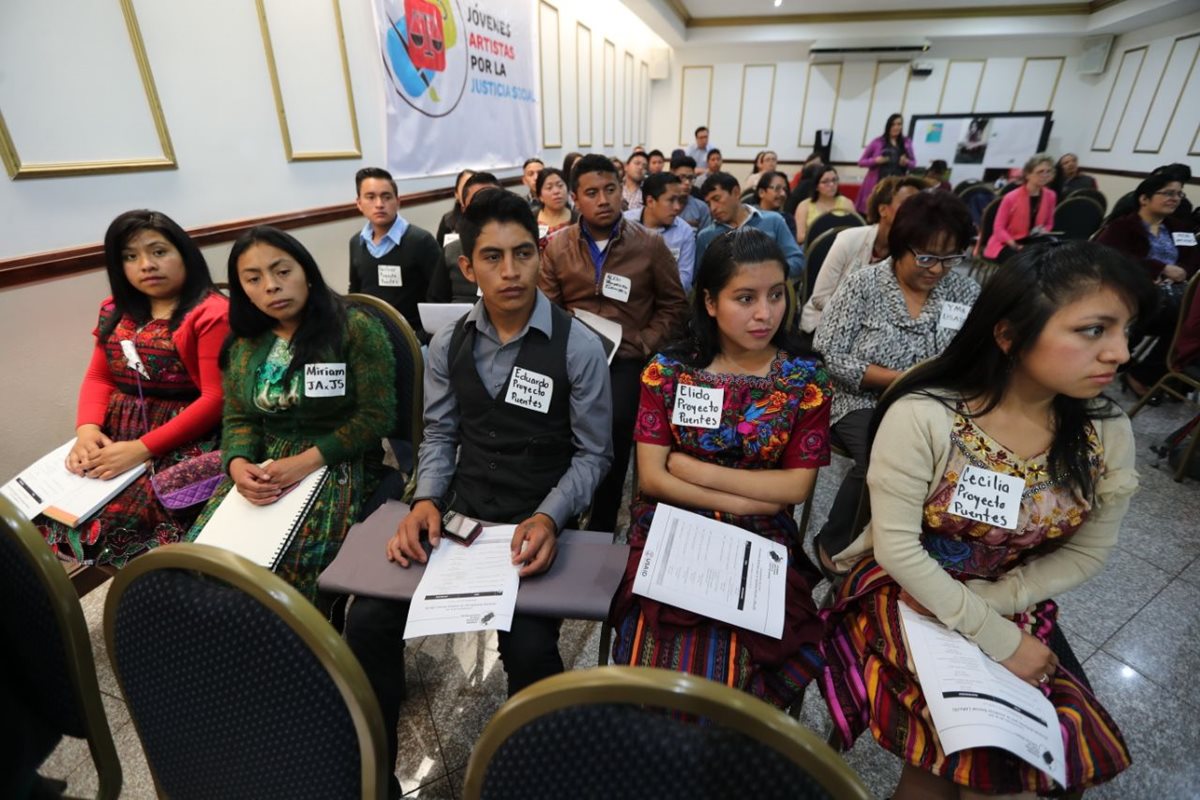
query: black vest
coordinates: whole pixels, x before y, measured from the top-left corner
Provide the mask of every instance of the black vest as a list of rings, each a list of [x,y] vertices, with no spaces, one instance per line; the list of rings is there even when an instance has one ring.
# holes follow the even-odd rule
[[[552,335],[548,340],[538,329],[528,329],[513,366],[539,373],[553,380],[550,408],[546,414],[506,402],[512,374],[494,398],[490,396],[477,370],[473,353],[476,331],[463,320],[456,325],[449,347],[451,387],[458,399],[460,452],[452,488],[454,495],[452,508],[475,518],[498,522],[519,522],[529,517],[566,473],[575,451],[570,414],[571,385],[567,368],[567,347],[572,317],[556,306],[552,306]]]
[[[402,238],[401,243],[379,258],[372,255],[359,235],[354,236],[350,254],[351,268],[358,277],[358,291],[385,300],[400,312],[418,334],[422,341],[427,341],[429,337],[424,335],[420,322],[417,304],[425,301],[428,293],[428,282],[425,271],[413,253],[410,240],[416,233],[410,228]],[[402,286],[379,286],[379,268],[380,264],[400,266]]]

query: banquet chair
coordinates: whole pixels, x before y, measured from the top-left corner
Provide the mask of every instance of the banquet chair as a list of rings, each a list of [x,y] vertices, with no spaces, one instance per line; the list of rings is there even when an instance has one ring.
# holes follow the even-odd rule
[[[122,772],[100,693],[91,643],[79,598],[64,569],[36,529],[7,498],[0,496],[0,615],[6,654],[0,666],[4,727],[19,736],[20,757],[8,746],[5,753],[16,761],[17,771],[34,780],[33,772],[64,736],[86,739],[98,778],[98,798],[118,798],[122,784]],[[16,775],[0,775],[0,794],[19,797],[25,791],[9,783]]]
[[[160,796],[181,800],[250,796],[259,800],[311,798],[385,798],[387,789],[382,716],[367,678],[345,642],[300,593],[276,575],[231,552],[206,545],[185,543],[162,546],[134,561],[117,575],[105,603],[104,633],[114,670]]]
[[[463,794],[466,800],[546,797],[603,798],[614,800],[653,797],[729,798],[868,798],[868,790],[842,759],[809,730],[783,712],[745,692],[686,673],[647,667],[603,667],[560,674],[536,683],[514,696],[498,710],[477,740],[468,763]]]

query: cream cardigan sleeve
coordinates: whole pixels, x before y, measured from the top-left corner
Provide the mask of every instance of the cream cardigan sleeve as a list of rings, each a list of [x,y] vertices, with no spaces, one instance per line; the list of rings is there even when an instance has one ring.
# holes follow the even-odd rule
[[[1129,418],[1122,414],[1118,417],[1099,421],[1098,426],[1104,460],[1095,492],[1096,500],[1086,522],[1057,550],[1012,570],[996,581],[975,580],[967,581],[967,586],[1001,614],[1011,615],[1077,586],[1100,572],[1117,540],[1120,526],[1139,483],[1135,465],[1135,445]]]
[[[871,453],[868,475],[872,512],[870,527],[876,561],[914,598],[944,624],[978,644],[983,651],[996,660],[1004,660],[1015,652],[1021,640],[1021,629],[1003,617],[981,597],[948,574],[925,550],[920,541],[925,502],[944,469],[950,449],[950,411],[933,398],[910,395],[892,405],[881,423]]]
[[[877,561],[903,588],[947,626],[965,635],[996,661],[1012,656],[1021,641],[1021,629],[1004,617],[1024,610],[1029,606],[1075,586],[1099,572],[1116,541],[1118,529],[1137,484],[1132,433],[1128,419],[1123,416],[1098,423],[1106,461],[1097,488],[1097,505],[1088,520],[1063,548],[1012,571],[996,582],[975,580],[964,583],[952,579],[922,547],[920,537],[925,501],[942,475],[949,457],[951,412],[939,402],[927,397],[909,396],[894,403],[882,422],[873,447],[868,475],[872,509],[871,525],[861,544],[872,546]]]

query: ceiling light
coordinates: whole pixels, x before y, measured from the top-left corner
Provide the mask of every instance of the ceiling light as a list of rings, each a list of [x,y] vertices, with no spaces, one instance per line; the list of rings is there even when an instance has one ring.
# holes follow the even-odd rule
[[[782,2],[782,0],[774,0],[774,7],[778,8],[779,7],[781,6]]]

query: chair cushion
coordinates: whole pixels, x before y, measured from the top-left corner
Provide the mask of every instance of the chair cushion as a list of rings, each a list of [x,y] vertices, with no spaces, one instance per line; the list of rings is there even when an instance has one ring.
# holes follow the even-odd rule
[[[526,800],[530,798],[603,798],[610,800],[674,797],[705,798],[823,798],[830,797],[806,772],[779,753],[743,734],[703,722],[692,721],[627,704],[597,704],[567,708],[542,716],[515,732],[498,748],[486,771],[482,795],[488,800]]]
[[[158,570],[139,577],[127,587],[116,610],[113,661],[148,760],[164,793],[173,798],[335,798],[360,796],[361,776],[358,743],[351,716],[331,677],[300,637],[279,617],[247,595],[223,583],[180,570]]]
[[[87,736],[81,706],[69,676],[64,642],[47,592],[16,537],[6,530],[0,537],[0,633],[10,676],[28,708],[60,733],[81,738]]]

